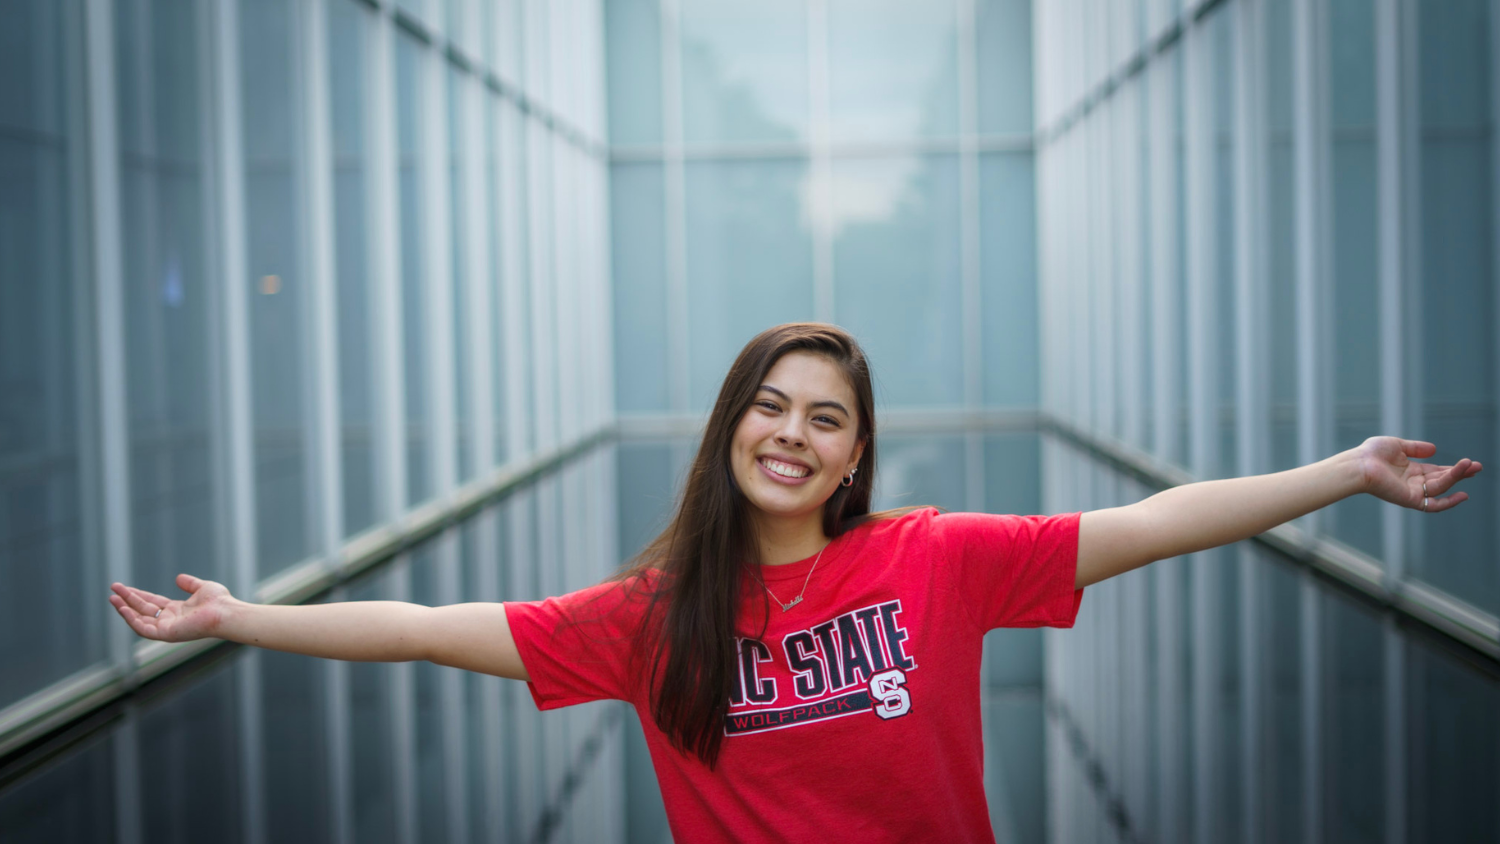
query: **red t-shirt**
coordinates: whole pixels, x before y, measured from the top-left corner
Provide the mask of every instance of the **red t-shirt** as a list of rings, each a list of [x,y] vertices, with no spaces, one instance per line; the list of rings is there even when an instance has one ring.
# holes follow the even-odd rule
[[[651,718],[647,670],[630,657],[644,600],[626,600],[620,583],[608,583],[540,602],[506,603],[507,616],[538,707],[545,710],[605,698],[628,700],[639,711],[674,837],[677,842],[721,841],[994,841],[982,782],[983,760],[979,679],[983,633],[996,627],[1072,627],[1083,592],[1074,588],[1080,513],[1027,517],[964,513],[941,514],[930,508],[852,529],[826,546],[801,602],[785,613],[774,603],[763,635],[766,593],[750,578],[741,612],[740,673],[717,766],[712,772],[695,757],[676,751]],[[815,560],[760,568],[766,585],[783,602],[795,598]]]

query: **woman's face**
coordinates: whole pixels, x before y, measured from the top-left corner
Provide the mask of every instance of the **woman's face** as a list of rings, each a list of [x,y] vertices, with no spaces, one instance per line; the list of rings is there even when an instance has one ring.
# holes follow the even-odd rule
[[[864,447],[858,432],[858,404],[853,390],[837,365],[819,354],[793,351],[782,356],[768,372],[750,408],[737,425],[731,446],[731,464],[737,483],[754,508],[767,515],[782,517],[821,515],[821,509],[846,474],[856,467]]]

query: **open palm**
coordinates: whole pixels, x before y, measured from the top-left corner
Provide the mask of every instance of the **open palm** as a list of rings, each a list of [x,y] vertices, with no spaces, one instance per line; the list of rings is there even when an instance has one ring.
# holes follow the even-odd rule
[[[176,584],[191,595],[185,600],[175,600],[116,582],[111,587],[110,602],[134,631],[144,638],[170,642],[182,642],[213,636],[224,618],[224,611],[233,599],[228,589],[220,583],[200,579],[186,574],[178,574]]]
[[[1439,498],[1461,480],[1478,474],[1483,468],[1478,462],[1465,458],[1450,466],[1416,462],[1409,458],[1430,457],[1436,453],[1436,445],[1427,442],[1406,440],[1397,437],[1382,436],[1369,438],[1358,447],[1367,492],[1394,504],[1431,513],[1449,509],[1468,499],[1466,491]]]

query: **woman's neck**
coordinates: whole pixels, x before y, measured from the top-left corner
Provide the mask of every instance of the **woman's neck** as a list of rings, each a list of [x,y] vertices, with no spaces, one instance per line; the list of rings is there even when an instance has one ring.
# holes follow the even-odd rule
[[[761,560],[762,565],[783,565],[803,560],[821,551],[831,540],[823,533],[821,512],[815,512],[805,517],[772,517],[761,514],[756,520],[759,537]]]

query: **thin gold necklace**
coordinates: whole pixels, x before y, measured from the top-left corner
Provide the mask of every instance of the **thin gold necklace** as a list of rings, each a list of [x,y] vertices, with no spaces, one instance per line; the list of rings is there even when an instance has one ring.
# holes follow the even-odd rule
[[[798,595],[789,602],[782,602],[769,588],[756,572],[756,578],[767,592],[782,608],[784,613],[802,601],[811,576],[821,558],[821,554],[826,550],[827,543],[824,548],[820,550],[804,581],[804,585]]]

